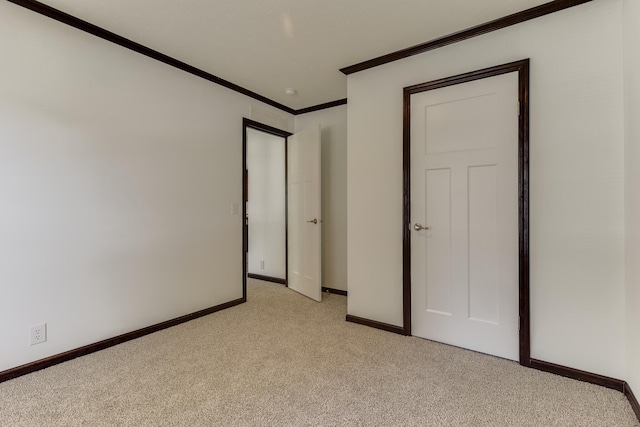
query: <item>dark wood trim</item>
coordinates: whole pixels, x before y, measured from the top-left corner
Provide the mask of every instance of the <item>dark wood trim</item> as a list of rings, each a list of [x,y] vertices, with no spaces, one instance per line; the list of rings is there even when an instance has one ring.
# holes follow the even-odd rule
[[[556,0],[545,4],[519,12],[476,26],[397,51],[349,66],[340,69],[341,72],[347,75],[379,66],[391,62],[436,49],[472,38],[549,14],[592,1],[593,0]]]
[[[529,367],[573,379],[590,383],[602,386],[622,392],[625,392],[625,381],[592,373],[568,367],[534,359],[530,359]]]
[[[285,285],[287,284],[286,279],[260,275],[251,273],[248,273],[247,276],[248,278],[274,283]]]
[[[519,358],[522,365],[527,366],[530,361],[530,290],[529,219],[529,119],[530,103],[529,99],[530,65],[529,58],[521,63],[519,70],[519,99],[520,103],[519,128],[518,166],[519,192],[519,321],[520,325],[519,340]]]
[[[346,319],[347,322],[355,323],[366,326],[398,334],[405,335],[404,331],[402,327],[389,324],[359,317],[350,315],[347,314]]]
[[[287,138],[292,135],[292,133],[281,129],[276,128],[272,126],[261,123],[247,118],[243,118],[243,125],[245,128],[247,127],[262,131],[267,133],[285,138]]]
[[[33,362],[0,372],[0,383],[24,375],[43,369],[83,356],[153,333],[165,329],[217,312],[246,302],[246,298],[241,298],[163,322],[127,333],[75,349]]]
[[[347,104],[347,98],[329,102],[313,106],[300,109],[295,111],[295,115],[305,114],[306,113],[318,111],[330,108]]]
[[[248,223],[247,212],[248,190],[248,171],[246,162],[247,152],[247,135],[246,128],[251,122],[248,118],[243,118],[242,147],[242,206],[241,210],[242,232],[242,273],[243,293],[243,297],[246,301],[247,295],[248,245]]]
[[[289,196],[288,191],[288,136],[285,140],[285,199],[285,286],[289,287],[288,286],[289,258],[289,253],[288,244],[289,240],[288,225],[289,214],[288,205],[288,200]]]
[[[322,287],[322,292],[326,292],[328,293],[335,294],[343,296],[348,296],[348,292],[347,291],[331,288],[326,287]]]
[[[630,387],[628,383],[625,382],[624,389],[624,393],[628,400],[638,420],[639,422],[640,420],[640,404],[636,398]]]
[[[342,99],[321,104],[296,110],[238,85],[150,48],[78,18],[35,0],[7,0],[10,2],[95,36],[148,57],[219,85],[291,114],[297,115],[329,108],[346,104],[348,99]]]
[[[403,93],[403,198],[403,223],[402,227],[403,249],[403,331],[405,335],[412,336],[411,313],[412,302],[411,285],[411,208],[411,200],[410,196],[411,192],[410,155],[410,133],[411,101],[411,91],[404,88]]]
[[[109,31],[54,8],[34,0],[7,0],[10,2],[113,43],[227,88],[294,115],[298,115],[346,104],[346,98],[296,110],[221,78]],[[346,75],[438,48],[519,23],[588,2],[593,0],[556,0],[545,4],[440,38],[340,69]]]
[[[528,366],[535,369],[551,373],[573,379],[609,388],[623,393],[627,398],[639,422],[640,420],[640,404],[636,398],[629,385],[626,381],[564,366],[535,359],[529,359]]]
[[[54,8],[34,0],[7,0],[13,3],[93,35],[161,62],[232,90],[247,96],[291,114],[295,114],[296,110],[286,106],[238,85],[190,65],[164,54],[78,18]]]
[[[519,82],[518,93],[520,104],[518,141],[519,165],[519,309],[520,322],[519,341],[519,360],[522,365],[530,367],[530,328],[529,285],[529,168],[529,59],[514,62],[411,86],[404,88],[403,97],[403,225],[403,334],[411,335],[411,226],[410,209],[411,205],[410,176],[410,137],[411,95],[422,92],[512,72],[518,72]]]
[[[242,235],[243,241],[242,263],[243,267],[243,295],[246,300],[246,283],[247,277],[255,276],[261,280],[268,276],[249,275],[247,269],[248,235],[248,227],[246,205],[246,200],[248,200],[248,184],[247,161],[247,127],[284,138],[285,162],[285,277],[284,282],[274,282],[281,283],[288,287],[288,229],[287,218],[288,214],[287,203],[288,198],[287,185],[287,139],[292,133],[243,117],[242,161],[243,190],[242,201],[242,211],[243,231]],[[283,279],[275,279],[266,281],[281,280]]]

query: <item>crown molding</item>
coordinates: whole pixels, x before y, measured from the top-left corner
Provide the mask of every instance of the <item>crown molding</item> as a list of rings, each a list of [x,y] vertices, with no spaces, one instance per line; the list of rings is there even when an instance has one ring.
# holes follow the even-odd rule
[[[349,66],[339,69],[343,74],[347,75],[379,66],[388,63],[433,50],[491,32],[559,11],[575,6],[592,1],[593,0],[556,0],[545,4],[519,12],[479,25],[416,45]]]

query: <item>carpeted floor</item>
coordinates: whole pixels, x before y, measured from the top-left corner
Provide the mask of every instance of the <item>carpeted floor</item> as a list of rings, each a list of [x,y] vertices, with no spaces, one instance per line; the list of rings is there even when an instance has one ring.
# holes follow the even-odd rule
[[[599,426],[640,426],[623,393],[522,367],[516,363],[412,337],[405,337],[345,322],[346,297],[323,294],[323,303],[316,303],[280,285],[249,280],[248,303],[84,357],[0,384],[0,426]]]

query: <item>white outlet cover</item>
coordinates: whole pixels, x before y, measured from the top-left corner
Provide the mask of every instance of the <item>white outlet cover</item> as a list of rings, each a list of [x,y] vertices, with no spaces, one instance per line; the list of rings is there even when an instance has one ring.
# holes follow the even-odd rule
[[[46,322],[41,324],[32,326],[30,330],[30,345],[33,345],[41,343],[46,342],[47,338],[47,331]]]

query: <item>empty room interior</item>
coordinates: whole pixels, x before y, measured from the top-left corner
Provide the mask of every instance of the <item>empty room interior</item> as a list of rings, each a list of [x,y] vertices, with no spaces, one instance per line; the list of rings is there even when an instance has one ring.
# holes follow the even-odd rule
[[[4,0],[0,8],[0,426],[133,425],[531,425],[640,426],[640,236],[640,0],[438,0],[276,1]]]

